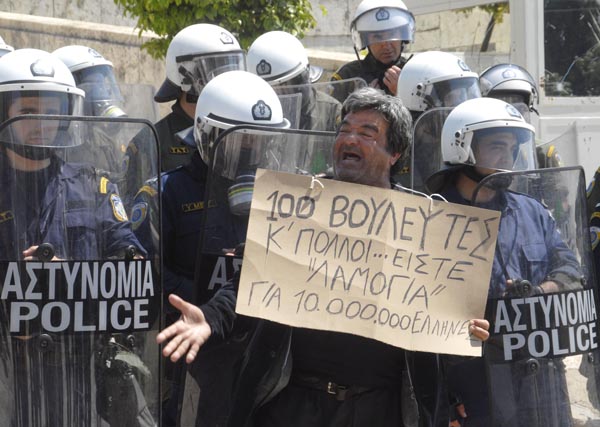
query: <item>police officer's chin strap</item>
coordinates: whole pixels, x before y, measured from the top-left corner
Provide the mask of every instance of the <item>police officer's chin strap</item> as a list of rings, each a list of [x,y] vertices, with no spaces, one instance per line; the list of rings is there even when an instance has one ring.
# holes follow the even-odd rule
[[[26,158],[30,160],[39,161],[44,160],[50,158],[52,154],[52,150],[48,148],[43,147],[39,147],[27,145],[18,145],[16,144],[6,148],[20,156]]]
[[[512,181],[511,177],[507,175],[502,175],[491,178],[488,182],[490,183],[485,187],[490,187],[496,190],[503,190],[507,189],[510,185]],[[491,175],[484,175],[480,173],[476,170],[475,166],[470,165],[465,167],[461,170],[466,176],[477,183],[480,183],[482,180]]]

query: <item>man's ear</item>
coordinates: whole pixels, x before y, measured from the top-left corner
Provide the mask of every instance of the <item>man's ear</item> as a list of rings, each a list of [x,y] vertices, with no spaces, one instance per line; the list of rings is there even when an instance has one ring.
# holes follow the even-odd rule
[[[390,159],[390,166],[392,166],[399,160],[401,156],[400,153],[396,153],[392,155]]]

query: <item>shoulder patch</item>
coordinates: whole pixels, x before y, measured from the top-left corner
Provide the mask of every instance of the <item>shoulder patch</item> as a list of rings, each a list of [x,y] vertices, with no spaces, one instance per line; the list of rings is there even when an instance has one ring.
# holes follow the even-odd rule
[[[157,194],[157,189],[152,186],[153,185],[146,184],[142,186],[142,187],[138,192],[136,195],[136,197],[142,193],[146,193],[147,194],[151,197],[155,197]]]
[[[8,210],[9,211],[0,212],[0,223],[2,223],[8,221],[14,220],[14,215],[12,211]]]
[[[107,194],[109,181],[106,177],[102,176],[100,179],[99,188],[99,192],[102,194]]]
[[[600,228],[596,227],[590,227],[590,241],[592,248],[592,250],[595,250],[598,245],[600,241]]]
[[[148,204],[145,202],[139,202],[134,205],[131,212],[131,218],[132,228],[134,231],[138,229],[140,225],[144,222],[147,216],[148,208]]]
[[[124,206],[120,198],[117,194],[110,194],[110,200],[114,216],[118,221],[123,222],[127,221],[128,219]]]

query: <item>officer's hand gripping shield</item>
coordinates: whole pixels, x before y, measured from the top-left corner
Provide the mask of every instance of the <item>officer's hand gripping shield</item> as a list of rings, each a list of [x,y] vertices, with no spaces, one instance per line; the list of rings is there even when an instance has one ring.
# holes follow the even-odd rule
[[[487,426],[554,426],[583,425],[599,418],[598,384],[597,283],[594,275],[585,205],[585,183],[581,167],[572,167],[529,171],[496,173],[483,179],[474,192],[473,205],[502,212],[485,317],[490,321],[490,339],[485,343],[483,359],[466,362],[451,373],[450,382],[465,400],[466,413],[476,421],[481,416]]]
[[[160,329],[161,297],[160,274],[160,234],[136,235],[125,200],[133,199],[134,194],[120,193],[124,151],[114,149],[120,156],[113,162],[94,155],[82,159],[75,150],[96,142],[95,136],[103,133],[112,144],[121,145],[143,130],[153,137],[147,140],[150,154],[158,148],[152,124],[142,120],[30,115],[16,117],[0,125],[0,173],[2,182],[0,234],[0,388],[0,419],[7,425],[23,427],[54,426],[156,426],[159,422],[160,397],[158,388],[159,352],[154,339]],[[145,159],[148,169],[157,174],[156,154]],[[159,230],[159,208],[157,204],[153,213],[155,231]]]

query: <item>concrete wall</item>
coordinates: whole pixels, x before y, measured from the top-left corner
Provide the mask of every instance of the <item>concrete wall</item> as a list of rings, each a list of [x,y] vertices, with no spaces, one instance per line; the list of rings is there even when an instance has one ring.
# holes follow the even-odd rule
[[[0,0],[0,34],[7,43],[17,48],[30,47],[51,51],[64,45],[79,44],[93,47],[114,63],[118,81],[124,83],[140,83],[149,84],[157,88],[163,80],[165,74],[163,61],[154,60],[140,48],[142,42],[153,35],[147,34],[140,39],[135,28],[135,20],[123,15],[123,11],[110,0]],[[412,47],[412,51],[422,51],[435,49],[459,52],[475,70],[480,70],[496,60],[495,54],[478,54],[478,45],[483,38],[489,16],[476,8],[471,14],[450,12],[417,16],[417,27],[416,42]],[[355,58],[349,33],[349,27],[359,0],[313,0],[313,14],[317,21],[317,27],[308,33],[303,41],[309,52],[311,63],[324,67],[326,71],[324,78],[343,64]],[[507,20],[495,29],[494,46],[505,58],[509,50],[509,25]],[[321,5],[327,12],[322,13]]]

